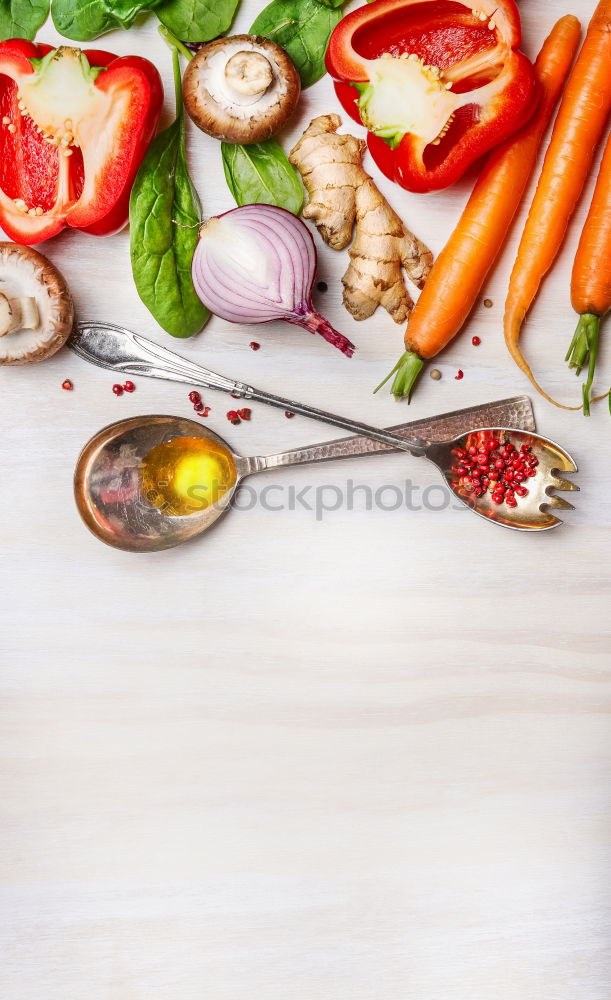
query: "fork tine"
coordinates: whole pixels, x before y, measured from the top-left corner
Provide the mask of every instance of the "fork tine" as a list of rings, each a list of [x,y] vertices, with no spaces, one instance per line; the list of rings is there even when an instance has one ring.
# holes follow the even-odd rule
[[[574,510],[574,506],[560,496],[553,495],[549,495],[545,502],[545,505],[553,509]]]
[[[580,491],[580,487],[571,481],[561,477],[552,474],[553,476],[553,487],[558,490],[573,491]]]

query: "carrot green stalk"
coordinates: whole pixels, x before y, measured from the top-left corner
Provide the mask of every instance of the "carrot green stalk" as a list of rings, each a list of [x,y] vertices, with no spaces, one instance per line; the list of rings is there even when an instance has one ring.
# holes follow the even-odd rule
[[[447,244],[438,257],[409,320],[405,336],[406,351],[378,389],[394,374],[392,391],[395,396],[409,396],[425,362],[437,354],[461,329],[475,302],[487,275],[502,247],[532,172],[543,136],[571,66],[580,39],[580,24],[576,17],[568,15],[559,20],[544,43],[534,66],[542,95],[534,115],[522,129],[499,146],[490,154],[459,221]]]
[[[536,192],[529,213],[510,280],[504,319],[505,340],[512,357],[537,390],[553,404],[565,409],[579,409],[558,404],[537,382],[518,345],[522,324],[537,294],[541,282],[555,260],[590,170],[595,149],[601,137],[611,106],[611,0],[600,0],[588,28],[588,32],[564,92]]]
[[[571,282],[571,299],[573,307],[581,316],[566,357],[570,367],[579,375],[584,365],[588,363],[588,374],[583,389],[584,414],[588,415],[598,350],[600,321],[611,307],[611,138],[610,134],[603,156],[591,204],[575,258]]]

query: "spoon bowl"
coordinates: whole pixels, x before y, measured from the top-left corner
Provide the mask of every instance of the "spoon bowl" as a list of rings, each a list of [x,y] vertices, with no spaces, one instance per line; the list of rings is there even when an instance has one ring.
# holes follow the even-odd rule
[[[240,482],[249,475],[271,469],[397,450],[403,441],[420,433],[427,442],[422,453],[439,468],[448,486],[465,505],[479,515],[507,527],[523,530],[552,528],[561,523],[552,510],[573,508],[550,490],[578,490],[576,485],[561,475],[577,470],[572,458],[560,446],[534,433],[534,421],[530,402],[523,396],[397,426],[388,430],[392,444],[359,436],[343,438],[273,455],[246,457],[236,454],[220,435],[192,419],[161,415],[134,417],[108,425],[88,442],[77,461],[74,484],[77,507],[87,527],[105,544],[131,552],[149,552],[167,549],[193,539],[213,526],[228,510]],[[151,497],[142,476],[143,460],[158,446],[179,438],[196,438],[213,442],[226,451],[236,478],[218,501],[204,508],[178,515],[160,489]],[[495,504],[488,493],[479,497],[456,485],[457,450],[487,439],[509,440],[518,451],[525,444],[537,458],[539,474],[528,482],[528,493],[515,508]],[[509,419],[522,426],[510,430],[500,427],[469,430],[475,417]],[[165,481],[151,484],[159,488],[168,485]],[[162,499],[160,506],[149,501]]]
[[[126,419],[105,427],[88,442],[77,460],[74,481],[75,498],[78,510],[86,525],[100,540],[113,547],[132,552],[150,552],[174,547],[209,529],[228,509],[240,479],[246,474],[245,460],[233,453],[225,441],[206,426],[175,416],[153,415]],[[143,459],[157,446],[179,437],[210,439],[228,450],[236,467],[236,481],[217,503],[185,516],[173,516],[166,507],[152,506],[143,494],[140,473]]]
[[[230,393],[233,397],[257,401],[333,425],[381,444],[432,461],[461,501],[475,513],[498,525],[524,531],[546,530],[557,526],[562,520],[549,511],[573,509],[571,504],[552,493],[552,489],[569,490],[578,488],[557,473],[578,471],[570,455],[554,442],[538,436],[533,439],[538,476],[533,489],[523,494],[521,485],[515,492],[522,498],[527,495],[531,498],[520,512],[515,496],[508,493],[498,504],[483,491],[465,489],[466,482],[459,483],[452,473],[453,453],[458,441],[449,433],[444,444],[426,435],[409,437],[263,391],[196,365],[131,331],[112,324],[95,322],[78,324],[69,342],[72,349],[82,358],[92,363],[124,374],[141,375],[193,384]],[[504,427],[490,423],[481,430],[467,432],[473,434],[503,434],[502,440],[510,444],[515,425],[508,422]],[[504,484],[513,490],[511,483],[516,477],[516,469],[508,469],[512,474]],[[261,465],[248,469],[255,472],[270,466],[264,458]]]

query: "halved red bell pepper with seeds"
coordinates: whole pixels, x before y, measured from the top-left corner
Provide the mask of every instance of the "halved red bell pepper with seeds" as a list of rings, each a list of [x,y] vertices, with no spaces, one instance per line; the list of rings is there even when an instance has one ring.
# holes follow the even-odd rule
[[[368,128],[370,153],[384,174],[407,189],[422,192],[444,188],[455,182],[476,159],[522,126],[536,108],[538,92],[533,66],[518,49],[521,39],[520,17],[514,0],[476,0],[477,10],[466,0],[377,0],[345,16],[331,35],[326,57],[328,71],[335,78],[338,97],[349,114]]]
[[[159,73],[149,60],[133,56],[117,58],[111,53],[62,46],[56,49],[18,39],[0,42],[0,226],[12,240],[31,245],[50,238],[67,226],[98,235],[112,234],[122,228],[128,220],[130,191],[138,169],[156,130],[164,94]]]

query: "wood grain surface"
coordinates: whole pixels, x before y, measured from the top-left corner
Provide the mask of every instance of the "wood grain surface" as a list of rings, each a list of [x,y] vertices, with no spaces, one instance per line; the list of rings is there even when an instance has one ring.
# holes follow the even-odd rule
[[[407,456],[383,455],[271,472],[251,482],[253,493],[204,540],[160,555],[133,556],[105,548],[85,531],[73,506],[71,477],[79,449],[101,426],[126,415],[161,412],[189,415],[188,388],[139,379],[134,395],[114,398],[112,377],[64,351],[43,366],[2,371],[1,685],[1,996],[13,1000],[608,1000],[611,990],[610,460],[611,421],[603,403],[588,420],[534,399],[538,428],[576,456],[582,490],[563,528],[534,536],[499,529],[446,504],[432,468]],[[529,390],[507,357],[500,332],[504,295],[520,226],[484,290],[493,307],[478,305],[464,334],[440,357],[441,382],[425,377],[410,408],[372,390],[398,354],[403,334],[384,314],[357,325],[342,308],[340,282],[347,255],[321,248],[320,275],[330,287],[317,303],[359,347],[352,362],[301,330],[281,325],[256,330],[261,351],[247,349],[254,334],[215,320],[195,341],[168,344],[190,358],[283,395],[385,426]],[[104,240],[66,232],[43,248],[71,283],[80,316],[119,322],[167,344],[133,289],[126,233]],[[572,260],[591,191],[590,184],[561,256],[526,326],[524,348],[546,386],[560,398],[577,400],[579,384],[562,362],[575,323],[568,295]],[[234,428],[224,419],[230,399],[209,392],[210,425],[243,454],[271,453],[337,437],[331,428],[256,405],[251,422]],[[460,213],[474,176],[434,196],[414,196],[383,181],[369,164],[396,210],[438,252]],[[189,129],[189,155],[207,215],[231,208],[216,142]],[[150,21],[104,39],[104,48],[149,55],[164,75],[168,121],[172,97],[170,57]],[[560,0],[522,2],[526,53],[533,57],[551,24],[568,9]],[[315,114],[338,109],[328,78],[305,93],[299,116],[283,138],[286,149]],[[260,4],[244,0],[235,28],[247,30]],[[602,392],[611,380],[609,344],[603,343],[599,382]],[[572,8],[586,23],[594,0],[574,0]],[[74,380],[74,393],[61,392],[66,376]]]

